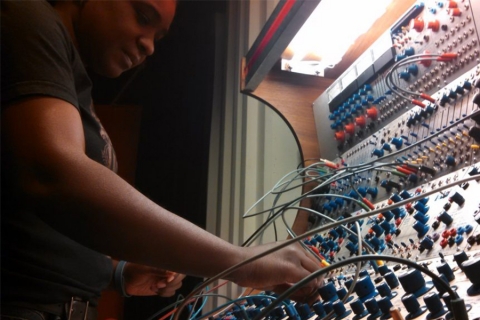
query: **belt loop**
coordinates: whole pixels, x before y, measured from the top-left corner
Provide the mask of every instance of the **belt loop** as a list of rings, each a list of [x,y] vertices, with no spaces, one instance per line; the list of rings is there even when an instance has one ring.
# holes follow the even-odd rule
[[[84,320],[87,320],[89,305],[89,301],[87,300],[86,302],[84,316]]]
[[[67,320],[72,320],[72,317],[74,305],[73,306],[74,302],[74,297],[71,297],[71,300],[68,306],[67,313]]]
[[[69,305],[67,309],[67,320],[89,320],[88,318],[89,306],[89,301],[87,300],[86,302],[79,300],[78,301],[76,297],[72,297]],[[78,310],[80,309],[84,309],[83,312],[83,317],[82,315],[82,311]]]

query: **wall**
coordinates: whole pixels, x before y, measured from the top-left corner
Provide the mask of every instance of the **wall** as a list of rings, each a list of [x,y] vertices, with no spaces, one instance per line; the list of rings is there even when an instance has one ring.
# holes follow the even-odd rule
[[[265,215],[246,219],[242,219],[243,214],[287,173],[295,169],[300,161],[299,147],[289,127],[276,112],[257,100],[240,93],[240,62],[258,34],[277,3],[276,1],[229,1],[226,20],[219,18],[217,22],[217,38],[227,40],[227,47],[217,48],[214,98],[210,147],[207,211],[207,230],[234,244],[242,244],[266,219]],[[241,291],[233,285],[221,289],[220,293],[233,297]],[[274,240],[274,229],[270,227],[257,242],[268,242]],[[281,223],[277,223],[278,239],[286,239],[287,233]],[[263,206],[257,206],[258,210],[271,207],[273,199],[269,197]],[[210,299],[210,306],[224,303],[223,299]],[[301,194],[297,189],[284,199]],[[293,220],[295,213],[287,216],[290,224]]]

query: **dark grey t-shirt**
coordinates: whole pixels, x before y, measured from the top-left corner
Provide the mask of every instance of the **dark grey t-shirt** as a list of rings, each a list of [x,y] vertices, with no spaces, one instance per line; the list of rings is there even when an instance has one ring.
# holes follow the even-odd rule
[[[81,116],[85,134],[86,154],[92,159],[115,171],[117,170],[116,158],[110,140],[94,112],[91,95],[91,83],[80,57],[59,17],[50,4],[43,0],[6,2],[1,0],[1,109],[9,108],[11,103],[22,98],[39,95],[50,96],[65,100],[77,108]],[[111,278],[112,266],[110,259],[70,239],[44,222],[36,212],[27,212],[19,210],[18,202],[23,200],[12,190],[9,172],[8,152],[2,146],[2,169],[1,256],[1,292],[2,302],[53,303],[69,301],[71,296],[78,296],[89,300],[95,305],[101,291],[108,285]]]

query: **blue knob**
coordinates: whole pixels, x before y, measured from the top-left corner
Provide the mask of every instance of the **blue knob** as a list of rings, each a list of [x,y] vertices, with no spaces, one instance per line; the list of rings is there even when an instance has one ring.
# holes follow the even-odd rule
[[[400,196],[404,199],[408,199],[412,197],[412,195],[408,192],[405,190],[403,190],[400,194]]]
[[[427,250],[431,250],[433,247],[434,242],[433,241],[431,238],[427,237],[425,237],[420,243],[422,247],[423,247]]]
[[[377,301],[378,305],[383,314],[386,315],[390,316],[390,310],[393,305],[391,302],[389,297],[383,297]]]
[[[324,301],[334,301],[338,299],[337,290],[335,287],[335,285],[333,283],[329,282],[329,283],[318,289],[318,292]]]
[[[401,208],[396,208],[391,210],[394,215],[395,215],[395,219],[401,218],[403,219],[405,217],[406,213],[405,209]]]
[[[408,56],[411,56],[415,54],[415,51],[413,47],[408,47],[410,48],[406,48],[404,51],[404,54]]]
[[[335,201],[331,201],[330,200],[329,205],[333,210],[337,209],[337,203]]]
[[[451,90],[450,91],[448,95],[448,97],[452,99],[456,99],[457,97],[457,93],[455,91]]]
[[[414,64],[413,64],[407,67],[407,69],[408,73],[413,74],[411,75],[417,76],[418,72],[418,66]]]
[[[429,206],[427,206],[421,202],[417,202],[414,206],[415,210],[416,210],[422,213],[422,214],[426,214],[428,212],[429,208]]]
[[[396,150],[401,149],[401,148],[403,144],[403,140],[400,138],[394,137],[393,139],[392,137],[391,144],[396,145],[394,146],[398,149]]]
[[[289,304],[285,307],[285,311],[289,317],[296,320],[300,320],[300,317],[298,313],[293,304]]]
[[[374,152],[373,150],[372,155],[374,155],[378,157],[379,157],[379,158],[384,156],[384,150],[382,149],[374,149]]]
[[[402,198],[396,193],[395,193],[391,195],[390,199],[395,203],[402,201]]]
[[[390,223],[386,221],[383,221],[380,225],[385,231],[386,234],[390,234],[392,229],[392,227]]]
[[[465,226],[465,232],[468,234],[472,232],[473,231],[473,227],[469,224]]]
[[[353,254],[357,252],[358,248],[354,243],[350,242],[348,242],[346,246],[346,247],[349,251],[349,252]]]
[[[453,220],[452,216],[447,213],[447,211],[443,211],[438,217],[438,220],[444,223],[448,226],[452,224]]]
[[[371,198],[376,198],[376,197],[378,194],[378,188],[376,187],[370,187],[365,191],[373,197]]]
[[[356,235],[352,234],[351,234],[346,238],[350,241],[355,244],[358,243],[358,237]]]
[[[448,166],[454,166],[456,165],[456,161],[454,157],[450,155],[448,155],[445,160],[445,164]]]
[[[402,60],[406,58],[407,56],[403,53],[401,54],[397,54],[395,58],[395,62],[396,60],[397,62]]]
[[[426,204],[428,203],[429,199],[429,197],[425,197],[425,198],[420,199],[417,201],[425,205]]]
[[[463,241],[463,236],[459,234],[457,234],[455,238],[455,240],[454,240],[457,245],[461,244]]]
[[[375,224],[371,227],[372,229],[375,233],[376,237],[380,237],[385,231],[380,225],[376,224]]]
[[[341,207],[344,205],[344,199],[342,198],[336,198],[335,201],[338,206]]]
[[[329,232],[329,235],[332,236],[333,240],[336,240],[339,236],[339,234],[333,229],[332,228]]]
[[[392,149],[390,145],[391,144],[385,143],[382,145],[382,149],[386,150],[390,152],[392,151]]]
[[[413,228],[417,231],[417,235],[419,238],[423,238],[425,236],[429,229],[429,226],[424,224],[421,222],[417,220],[413,225]]]
[[[352,311],[351,310],[347,311],[345,307],[343,302],[340,300],[334,301],[332,305],[334,313],[336,314],[336,318],[334,319],[342,319],[346,317],[351,314]]]
[[[323,306],[322,302],[316,302],[312,307],[314,311],[317,315],[319,319],[320,319],[326,316],[326,313]]]
[[[352,198],[357,199],[359,198],[359,195],[353,190],[352,189],[348,195],[348,196]]]
[[[390,211],[386,211],[382,213],[383,216],[387,222],[391,221],[391,220],[394,216],[394,214]]]
[[[300,317],[302,320],[306,320],[313,316],[314,312],[310,310],[310,308],[308,304],[297,304],[296,307],[297,311],[300,316]]]
[[[356,190],[364,197],[365,197],[367,193],[367,191],[365,187],[360,187]]]
[[[404,80],[407,81],[410,79],[410,73],[407,72],[407,71],[403,71],[399,73],[399,78]]]

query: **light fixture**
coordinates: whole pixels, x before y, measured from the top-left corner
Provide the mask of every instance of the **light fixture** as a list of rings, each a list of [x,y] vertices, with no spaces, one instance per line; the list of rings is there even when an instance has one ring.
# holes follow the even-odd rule
[[[347,50],[361,34],[365,33],[382,14],[384,14],[391,0],[371,0],[367,1],[349,0],[322,0],[289,45],[282,55],[282,70],[302,73],[323,76],[325,69],[334,67],[340,61]]]

